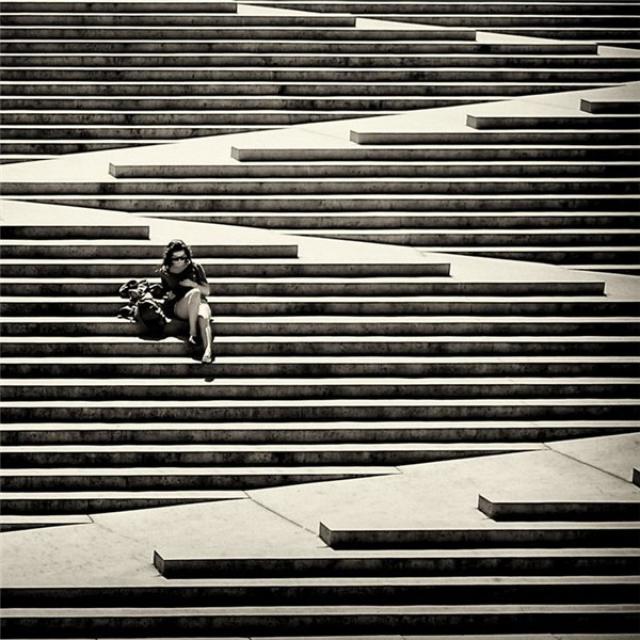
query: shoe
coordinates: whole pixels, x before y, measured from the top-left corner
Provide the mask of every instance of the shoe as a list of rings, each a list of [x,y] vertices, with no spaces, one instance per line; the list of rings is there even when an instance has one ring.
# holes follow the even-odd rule
[[[197,336],[190,335],[188,339],[188,344],[192,346],[196,346],[198,343],[198,341]]]
[[[203,354],[201,362],[206,364],[211,363],[213,359],[211,352],[208,352],[208,351]]]

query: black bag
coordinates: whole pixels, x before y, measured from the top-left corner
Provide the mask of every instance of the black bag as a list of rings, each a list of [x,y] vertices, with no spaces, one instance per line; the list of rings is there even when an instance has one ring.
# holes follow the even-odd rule
[[[163,289],[159,284],[151,285],[145,280],[130,280],[119,288],[119,295],[123,298],[128,298],[129,304],[120,308],[118,316],[134,321],[139,321],[148,329],[155,331],[162,330],[169,321],[163,310],[162,305],[157,299],[162,297]]]

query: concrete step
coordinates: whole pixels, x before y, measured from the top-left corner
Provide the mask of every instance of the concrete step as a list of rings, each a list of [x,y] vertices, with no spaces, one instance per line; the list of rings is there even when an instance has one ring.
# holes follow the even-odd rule
[[[231,147],[231,157],[245,163],[261,162],[286,163],[300,162],[309,167],[309,163],[346,162],[378,163],[383,162],[419,162],[430,161],[434,163],[456,161],[522,162],[535,161],[571,162],[576,161],[586,162],[633,161],[637,158],[640,146],[630,144],[628,139],[627,144],[614,146],[589,144],[567,146],[559,144],[539,145],[481,145],[472,144],[436,147],[432,146],[418,147],[404,146],[321,148],[255,148]]]
[[[294,196],[323,194],[338,196],[347,194],[356,196],[398,194],[404,195],[423,194],[437,195],[446,194],[575,194],[579,195],[600,194],[640,194],[640,178],[555,178],[531,177],[524,181],[520,178],[451,178],[447,181],[440,178],[411,178],[371,179],[354,177],[341,179],[326,178],[285,180],[267,178],[256,180],[231,179],[206,181],[186,179],[165,181],[152,179],[122,180],[107,182],[3,182],[4,197],[32,195],[43,197],[74,195],[89,195],[148,196],[165,195],[171,197],[241,195],[265,196],[289,194]],[[134,137],[162,132],[161,128],[152,127],[148,129],[119,129],[112,132]],[[187,137],[196,127],[181,129],[168,129],[180,137]],[[56,128],[50,130],[55,138],[73,133],[74,129],[63,129],[60,134]],[[439,243],[459,243],[457,239],[446,236]],[[91,134],[90,128],[76,132]],[[25,128],[24,132],[29,135],[32,130]],[[100,134],[101,129],[94,129],[94,133]],[[206,135],[206,129],[202,129],[202,135]],[[167,132],[160,137],[167,138]]]
[[[137,141],[133,140],[91,141],[71,141],[67,140],[51,141],[5,141],[0,141],[0,153],[4,156],[24,155],[31,154],[34,159],[40,159],[43,155],[76,153],[80,153],[110,149],[117,149],[145,145],[169,143],[173,140],[157,140]]]
[[[364,2],[363,0],[330,2],[306,1],[302,0],[294,1],[271,0],[261,3],[276,8],[320,12],[346,12],[364,16],[369,13],[386,14],[400,20],[403,14],[418,14],[422,15],[437,14],[475,14],[490,15],[495,14],[554,15],[573,14],[604,15],[633,14],[638,11],[635,2],[552,2],[519,2],[479,2],[474,4],[466,2],[414,2]]]
[[[176,96],[180,97],[199,96],[209,96],[211,104],[228,104],[235,108],[299,108],[326,108],[335,104],[363,105],[368,103],[381,104],[388,108],[421,108],[427,97],[498,96],[518,96],[537,93],[599,88],[605,85],[589,82],[558,83],[554,82],[474,82],[400,83],[396,84],[380,83],[365,85],[357,83],[266,83],[223,83],[201,82],[148,83],[140,82],[100,83],[87,81],[45,83],[41,82],[12,83],[6,82],[0,86],[5,96],[56,97],[68,96],[78,98],[89,96],[106,97]]]
[[[59,39],[104,40],[132,39],[167,40],[196,39],[202,40],[219,39],[279,39],[344,40],[351,41],[366,40],[475,41],[475,31],[471,29],[439,29],[398,31],[394,30],[358,30],[353,28],[355,16],[250,16],[222,15],[216,19],[216,26],[114,26],[25,26],[21,27],[9,26],[2,27],[1,32],[4,39]],[[627,30],[620,33],[622,37],[630,37],[631,31]],[[601,35],[618,35],[615,31],[609,30]]]
[[[640,138],[640,129],[595,129],[583,130],[579,129],[558,131],[551,129],[513,129],[501,131],[474,130],[454,132],[364,132],[352,131],[350,137],[352,142],[365,145],[427,145],[431,144],[444,145],[491,144],[491,145],[506,144],[512,145],[533,144],[573,145],[620,144],[636,143]]]
[[[0,502],[4,516],[21,516],[30,518],[47,516],[59,518],[63,516],[153,508],[178,505],[241,499],[247,496],[242,490],[183,490],[171,491],[163,490],[153,491],[127,490],[126,487],[121,490],[110,491],[106,490],[62,492],[19,492],[3,493],[0,497]]]
[[[640,520],[640,499],[617,500],[597,498],[589,500],[570,499],[566,500],[546,500],[516,499],[512,496],[508,497],[501,497],[492,493],[479,495],[478,509],[494,520],[499,521],[517,520],[522,521],[535,521],[539,520],[550,521],[560,520],[565,521],[597,521],[601,520],[610,521]]]
[[[2,477],[3,491],[86,489],[90,483],[86,478],[93,478],[92,486],[102,489],[127,488],[163,488],[210,489],[216,487],[208,484],[209,469],[194,469],[191,474],[185,474],[182,467],[211,467],[232,466],[248,467],[371,465],[392,466],[536,450],[541,447],[527,443],[467,443],[445,444],[404,443],[376,444],[369,443],[365,445],[350,444],[276,445],[107,445],[12,447],[3,448],[3,466]],[[138,483],[128,472],[128,467],[135,467],[132,471],[134,476],[141,467],[150,467],[143,476],[138,476]],[[100,467],[106,467],[114,479],[115,485],[102,478]],[[171,474],[155,467],[176,467],[178,476],[173,476],[175,484],[169,479]],[[68,471],[63,481],[56,481],[56,466]],[[96,468],[96,474],[86,474],[78,467]]]
[[[570,116],[546,115],[526,116],[520,115],[498,116],[488,116],[467,114],[467,126],[479,129],[521,129],[538,128],[551,129],[555,128],[568,129],[638,129],[640,125],[640,117],[636,115],[625,115],[617,114]]]
[[[50,7],[48,11],[38,12],[3,12],[0,22],[4,27],[12,27],[34,27],[35,32],[45,28],[86,27],[89,35],[93,33],[92,28],[103,27],[110,28],[149,27],[167,30],[176,27],[204,28],[225,26],[240,27],[262,26],[267,27],[283,26],[300,27],[355,27],[355,18],[345,15],[243,15],[235,13],[197,12],[192,13],[185,10],[167,13],[145,12],[141,13],[125,12],[108,12],[100,13],[94,10],[87,12],[76,11],[52,12]],[[31,37],[35,36],[23,29],[24,34]],[[607,17],[603,17],[606,22],[610,21]]]
[[[519,576],[636,575],[640,551],[636,548],[533,549],[529,548],[479,549],[421,550],[319,550],[313,555],[290,554],[285,557],[245,556],[207,557],[171,550],[156,549],[154,553],[154,565],[165,578],[172,579],[295,577],[400,576]]]
[[[601,161],[565,162],[536,162],[490,161],[482,163],[464,162],[444,162],[362,163],[261,163],[222,165],[152,165],[148,164],[128,165],[110,165],[109,174],[120,179],[169,179],[176,180],[189,179],[266,178],[270,179],[295,178],[364,178],[379,177],[383,178],[506,177],[587,177],[637,177],[640,173],[640,161]],[[442,224],[445,229],[451,226]]]
[[[581,270],[589,270],[597,272],[607,272],[625,275],[640,275],[640,264],[634,264],[616,265],[608,264],[573,264],[571,268]]]
[[[635,605],[543,605],[382,606],[373,608],[368,606],[298,607],[221,607],[178,609],[155,608],[141,609],[86,609],[9,609],[1,627],[7,638],[24,637],[26,633],[36,633],[43,638],[59,637],[67,629],[72,628],[75,634],[87,635],[93,633],[122,637],[141,632],[158,636],[169,632],[173,636],[188,633],[244,634],[254,636],[268,628],[273,633],[290,635],[308,629],[322,633],[352,633],[366,634],[419,632],[426,628],[438,633],[450,632],[465,633],[486,627],[499,634],[525,629],[539,633],[559,628],[575,631],[632,632],[637,629],[637,616],[640,608]]]
[[[615,33],[620,36],[619,30],[623,30],[631,37],[638,37],[632,32],[640,26],[639,17],[636,10],[635,15],[615,15],[602,14],[596,15],[543,15],[539,14],[517,15],[502,13],[485,15],[481,14],[468,15],[462,14],[430,14],[426,15],[418,14],[404,15],[399,18],[403,21],[456,28],[466,27],[490,31],[506,28],[513,33],[522,28],[529,34],[538,33],[542,30],[549,32],[563,33],[572,28],[579,33],[573,37],[577,39],[584,35],[584,39],[588,39],[587,34],[594,30],[600,33]],[[372,13],[367,13],[367,18],[376,19],[384,19],[389,17],[384,14]]]
[[[257,67],[223,67],[211,68],[211,58],[199,61],[183,56],[179,58],[180,65],[176,65],[176,59],[165,58],[166,66],[124,66],[114,69],[112,57],[105,57],[101,65],[78,67],[77,60],[65,65],[52,66],[51,62],[43,57],[37,60],[30,55],[31,65],[10,65],[3,55],[0,77],[3,81],[60,81],[105,82],[113,81],[144,82],[157,81],[166,83],[170,81],[213,82],[235,81],[243,84],[249,82],[275,82],[330,83],[407,82],[484,82],[494,84],[498,82],[556,82],[601,84],[638,81],[638,70],[624,62],[616,63],[616,68],[584,68],[580,65],[561,67],[546,58],[539,67],[517,68],[512,66],[474,67],[465,66],[451,67],[434,57],[432,67],[412,68],[346,68],[346,62],[353,57],[342,57],[345,67]],[[471,55],[470,60],[483,61],[479,57]],[[385,60],[394,60],[394,56],[385,56]],[[487,101],[486,94],[478,102]]]
[[[379,278],[413,278],[444,277],[450,275],[449,263],[421,262],[402,262],[398,263],[382,261],[378,263],[362,262],[317,262],[294,258],[205,258],[197,257],[197,261],[203,266],[209,277],[313,278],[317,277],[350,279]],[[158,258],[81,258],[77,259],[51,258],[34,259],[30,258],[0,259],[3,277],[41,278],[46,277],[72,277],[91,278],[96,277],[117,278],[141,277],[157,279]]]
[[[317,337],[313,336],[219,336],[217,320],[213,325],[215,353],[219,356],[282,355],[378,355],[409,356],[428,355],[434,356],[507,355],[640,355],[640,338],[620,336],[596,336],[574,337],[569,336],[519,337],[508,338],[499,336],[465,337],[460,336],[432,337],[364,336],[359,338],[344,336]],[[183,339],[168,337],[160,341],[142,340],[136,337],[96,337],[92,338],[66,337],[5,337],[0,338],[0,349],[5,357],[18,357],[22,355],[33,357],[48,357],[115,356],[120,357],[160,355],[164,356],[187,355],[191,350]]]
[[[519,194],[455,194],[444,197],[444,193],[424,194],[420,197],[402,194],[379,194],[373,197],[356,193],[352,195],[327,193],[324,198],[306,195],[242,195],[173,195],[169,197],[160,197],[144,194],[133,198],[120,195],[95,196],[62,194],[57,196],[37,195],[12,195],[11,200],[23,200],[68,206],[111,209],[134,212],[156,218],[208,222],[209,212],[290,212],[379,212],[390,211],[415,212],[506,211],[535,212],[580,211],[630,211],[640,207],[640,199],[634,194],[544,194],[539,193]]]
[[[393,548],[440,548],[453,547],[464,548],[521,546],[530,547],[552,546],[566,547],[633,547],[638,545],[640,527],[635,523],[533,523],[495,524],[491,527],[471,528],[393,529],[356,527],[346,528],[336,524],[321,522],[319,535],[321,539],[334,549]]]
[[[640,471],[637,467],[633,469],[632,478],[633,484],[637,485],[635,486],[640,486]]]
[[[78,240],[60,245],[57,240],[48,241],[44,240],[24,241],[19,243],[12,241],[0,241],[3,259],[20,258],[26,259],[55,258],[91,258],[154,258],[160,261],[165,245],[152,243],[140,244],[126,240],[105,242],[101,240]],[[217,245],[192,245],[192,251],[195,259],[206,258],[297,258],[297,244],[247,244],[241,245],[219,244]]]
[[[545,28],[539,27],[494,27],[490,30],[497,33],[538,38],[591,40],[595,40],[600,44],[609,43],[612,47],[616,41],[625,42],[629,41],[638,42],[638,34],[637,29],[630,29],[610,27],[597,28],[597,19],[591,26],[582,28],[568,27]]]
[[[426,41],[424,32],[419,32],[413,40],[401,39],[394,41],[379,37],[366,40],[360,38],[331,40],[307,39],[302,38],[294,40],[264,38],[259,32],[253,37],[242,38],[239,30],[229,31],[224,39],[199,40],[177,39],[163,41],[145,40],[98,41],[80,40],[12,40],[0,43],[0,51],[7,53],[154,53],[261,53],[269,54],[286,53],[312,54],[317,53],[350,54],[385,53],[390,55],[401,54],[445,53],[452,54],[468,53],[481,54],[536,54],[593,55],[597,53],[597,45],[590,43],[539,43],[533,44],[509,43],[478,43],[470,39]]]
[[[467,315],[449,316],[419,316],[390,318],[386,316],[367,315],[325,316],[321,315],[273,316],[266,315],[241,317],[216,314],[212,329],[216,336],[289,337],[301,337],[338,336],[345,341],[349,335],[385,338],[404,336],[511,336],[548,337],[591,336],[596,344],[601,337],[616,336],[635,336],[640,318],[634,315],[601,317],[593,316],[535,316],[523,314],[516,316]],[[138,336],[142,329],[136,324],[109,316],[15,316],[10,318],[0,317],[0,326],[4,337],[22,338],[37,336],[50,339],[54,336],[68,337],[105,336]]]
[[[506,295],[527,296],[542,296],[561,295],[569,297],[589,295],[603,295],[605,290],[604,282],[486,282],[467,282],[433,281],[433,278],[408,277],[392,278],[324,278],[314,277],[269,279],[262,277],[257,279],[225,277],[222,281],[213,276],[208,279],[212,297],[219,296],[354,296],[448,296],[455,295],[478,296]],[[109,296],[117,292],[123,280],[117,278],[105,279],[88,278],[70,279],[42,278],[33,279],[21,278],[0,278],[0,286],[5,296]]]
[[[36,123],[15,125],[9,127],[0,127],[0,133],[5,141],[15,143],[34,140],[36,145],[49,140],[101,140],[168,141],[175,141],[185,138],[224,135],[258,130],[312,122],[322,122],[372,116],[371,111],[356,112],[326,111],[327,112],[277,110],[268,112],[250,111],[231,113],[221,111],[204,113],[191,117],[190,113],[167,113],[158,119],[151,114],[140,114],[134,119],[144,122],[140,124],[116,126],[87,124],[78,122],[75,126],[53,125],[48,126]],[[155,119],[175,124],[152,124]],[[396,112],[379,112],[374,115],[391,115]],[[91,120],[92,116],[86,118],[77,116],[76,120]],[[198,123],[209,121],[208,125]]]
[[[208,0],[204,2],[176,2],[156,0],[138,2],[134,1],[117,2],[87,2],[71,0],[67,1],[51,1],[39,2],[7,0],[0,3],[1,12],[20,12],[27,13],[60,11],[65,12],[102,12],[133,13],[180,12],[184,11],[192,13],[203,12],[208,13],[212,11],[219,13],[225,12],[236,13],[237,6],[235,2],[222,2],[215,0]]]
[[[638,114],[640,111],[640,100],[634,99],[597,100],[590,99],[581,99],[580,105],[580,109],[588,113],[599,114]]]
[[[5,586],[1,593],[5,608],[76,607],[131,607],[164,606],[168,608],[206,605],[215,601],[219,606],[276,605],[310,605],[367,604],[371,605],[398,604],[481,604],[504,601],[509,594],[509,602],[523,604],[580,602],[591,597],[591,602],[631,602],[639,580],[638,576],[555,576],[533,577],[528,576],[436,577],[421,576],[400,578],[382,577],[378,578],[356,577],[312,578],[214,579],[195,585],[188,581],[172,580],[157,584],[69,587],[33,587]],[[490,636],[491,640],[525,640],[524,635],[505,638]],[[480,636],[465,636],[465,640],[482,640]],[[451,640],[463,640],[459,637],[446,636]],[[384,636],[376,636],[378,640],[387,640]],[[528,635],[528,640],[537,640],[534,636]],[[330,637],[325,640],[340,640]],[[398,639],[390,636],[388,640]]]
[[[624,228],[631,229],[637,228],[640,218],[635,212],[576,212],[550,213],[530,211],[525,213],[507,212],[490,215],[472,211],[445,215],[425,213],[344,213],[250,213],[212,213],[205,216],[194,215],[194,219],[219,224],[265,227],[272,229],[287,229],[290,234],[298,234],[301,230],[310,231],[316,229],[335,229],[339,233],[354,230],[364,230],[368,233],[377,230],[394,230],[399,231],[409,229],[413,232],[426,229],[449,229],[453,232],[460,233],[465,230],[483,229],[486,233],[510,230],[520,234],[525,229],[533,230],[565,228],[596,232],[600,229]],[[186,220],[190,217],[182,214],[181,219]]]
[[[491,399],[487,400],[396,401],[391,403],[387,400],[330,401],[326,400],[265,402],[221,401],[183,401],[178,403],[131,401],[106,404],[99,402],[2,402],[4,423],[61,422],[73,422],[98,421],[105,422],[194,421],[253,422],[294,421],[327,421],[464,420],[633,420],[638,414],[637,400],[617,399],[596,400],[588,399],[522,399],[514,400]]]
[[[54,224],[32,225],[22,225],[0,224],[0,234],[3,240],[74,240],[81,239],[104,240],[121,239],[134,240],[149,240],[149,226],[115,225],[104,226],[98,225],[64,226]]]
[[[186,464],[167,466],[155,464],[151,466],[138,465],[134,468],[91,465],[85,468],[79,464],[74,467],[23,467],[16,469],[4,468],[0,474],[6,508],[13,513],[64,512],[68,509],[81,509],[83,504],[73,503],[74,497],[84,498],[76,492],[98,492],[96,497],[105,492],[130,492],[128,499],[135,498],[136,492],[143,498],[155,497],[138,492],[163,492],[168,497],[177,492],[229,492],[231,498],[241,498],[240,491],[276,486],[314,482],[364,478],[399,473],[395,466],[379,466],[366,462],[361,466],[342,464],[336,466],[298,463],[293,466],[269,466],[261,463],[257,466],[249,466],[241,461],[240,466],[213,466]],[[67,508],[55,504],[56,499],[65,499],[69,500]],[[456,451],[452,448],[451,455],[455,457]],[[476,455],[484,455],[479,448]],[[487,445],[485,451],[491,450]],[[36,495],[44,493],[53,495]],[[101,508],[96,505],[94,510]]]
[[[4,54],[0,57],[4,67],[49,67],[106,66],[110,63],[117,66],[140,67],[228,67],[251,70],[259,67],[325,69],[351,67],[364,70],[380,68],[464,70],[500,67],[505,70],[548,68],[558,70],[566,69],[619,70],[635,71],[637,77],[640,61],[633,57],[607,57],[595,55],[570,56],[566,54],[517,55],[435,54],[390,55],[375,53],[359,55],[282,53],[269,55],[237,52],[212,54],[108,54],[65,53],[61,55],[34,52],[30,55]],[[216,36],[215,29],[198,29],[174,28],[168,29],[84,28],[2,27],[0,33],[5,40],[30,38],[37,39],[116,39],[208,39]],[[456,31],[444,31],[439,39],[448,35],[450,39],[458,39]],[[574,82],[584,76],[578,74],[573,77]],[[431,36],[438,33],[430,30],[425,32]],[[304,32],[300,34],[303,38],[308,35]],[[430,78],[422,77],[423,83]]]
[[[428,443],[458,443],[468,441],[478,443],[545,442],[575,438],[615,435],[640,431],[640,423],[636,420],[617,421],[597,420],[569,421],[539,421],[534,423],[504,420],[485,423],[474,421],[439,422],[383,421],[310,423],[306,422],[278,423],[189,423],[179,422],[135,423],[126,422],[109,424],[91,423],[17,423],[0,425],[0,440],[3,446],[161,444],[306,444],[399,442]]]
[[[635,315],[639,310],[639,303],[633,300],[616,300],[598,297],[581,297],[567,300],[557,297],[478,297],[468,300],[457,297],[438,297],[416,296],[400,298],[386,297],[302,297],[292,300],[288,298],[250,297],[237,296],[233,298],[217,297],[214,302],[216,315],[251,316],[276,315],[347,315],[355,316],[383,314],[390,315],[501,315],[506,316],[521,315],[585,315],[598,316]],[[116,297],[6,297],[0,298],[2,314],[8,316],[76,316],[117,315],[123,300]]]
[[[91,518],[86,515],[0,515],[0,532],[8,532],[57,526],[65,526],[87,524],[92,524]]]
[[[108,384],[84,379],[4,379],[2,383],[2,396],[4,401],[101,400],[199,400],[277,400],[358,398],[422,399],[503,398],[507,397],[532,398],[635,398],[640,390],[640,379],[634,378],[531,378],[506,379],[502,378],[427,378],[407,381],[401,378],[379,377],[375,380],[364,378],[328,379],[319,387],[316,379],[275,380],[245,378],[239,383],[227,379],[207,380],[200,378],[176,378],[171,375],[151,380],[127,379],[110,379]],[[5,460],[5,465],[10,465],[12,459],[10,454]]]

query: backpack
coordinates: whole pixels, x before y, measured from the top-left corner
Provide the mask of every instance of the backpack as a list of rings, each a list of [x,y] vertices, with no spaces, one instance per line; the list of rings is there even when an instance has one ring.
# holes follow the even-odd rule
[[[119,288],[119,296],[127,299],[130,303],[120,308],[118,315],[133,322],[137,321],[142,323],[148,329],[154,331],[162,330],[169,320],[165,314],[162,305],[157,299],[162,297],[163,289],[159,284],[151,285],[145,280],[129,280]]]

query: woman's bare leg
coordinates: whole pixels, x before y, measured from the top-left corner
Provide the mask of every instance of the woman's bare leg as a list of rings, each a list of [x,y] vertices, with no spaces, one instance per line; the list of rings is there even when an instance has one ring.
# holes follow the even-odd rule
[[[195,338],[197,335],[197,325],[199,310],[200,305],[201,307],[201,292],[197,289],[192,289],[180,300],[175,304],[174,313],[180,318],[189,322],[189,334],[190,338]]]
[[[212,333],[210,321],[211,317],[211,310],[207,302],[201,303],[198,312],[198,322],[204,346],[204,351],[202,359],[202,362],[207,363],[211,362],[212,358]]]

